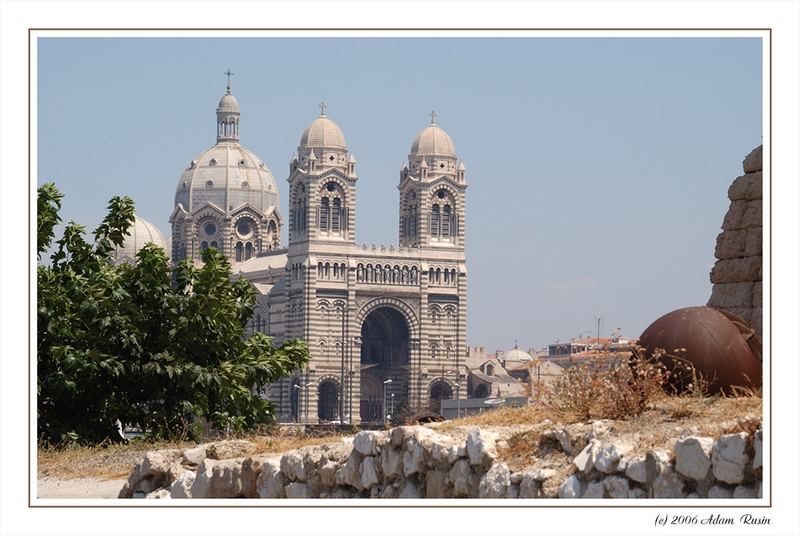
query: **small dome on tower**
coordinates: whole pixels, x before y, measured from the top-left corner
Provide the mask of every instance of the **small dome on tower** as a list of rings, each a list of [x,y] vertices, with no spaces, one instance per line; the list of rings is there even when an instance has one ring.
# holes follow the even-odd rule
[[[346,141],[340,127],[326,116],[322,114],[308,126],[303,133],[300,142],[300,147],[320,147],[340,149],[347,149]]]
[[[126,262],[134,263],[136,260],[136,254],[148,243],[152,243],[164,249],[167,254],[169,254],[169,250],[163,236],[156,226],[150,222],[137,216],[134,216],[134,221],[129,230],[128,234],[125,238],[121,246],[116,247],[111,261],[115,264]]]
[[[410,153],[413,155],[431,155],[456,157],[456,150],[453,142],[447,133],[435,123],[435,114],[432,112],[432,123],[416,135],[412,145]]]
[[[520,349],[516,343],[514,348],[503,354],[502,359],[507,362],[519,362],[532,361],[532,357],[528,353]]]
[[[238,102],[234,96],[230,92],[230,87],[228,87],[228,92],[220,99],[219,104],[217,110],[219,112],[227,112],[240,113],[240,108]]]

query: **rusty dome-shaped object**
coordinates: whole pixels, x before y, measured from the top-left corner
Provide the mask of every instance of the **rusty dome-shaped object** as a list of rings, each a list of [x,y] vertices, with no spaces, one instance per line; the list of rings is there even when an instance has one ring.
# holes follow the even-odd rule
[[[690,307],[675,310],[662,316],[645,329],[638,342],[648,360],[660,357],[670,373],[668,385],[675,392],[685,392],[693,380],[692,368],[703,381],[707,382],[707,393],[712,394],[722,392],[730,393],[734,386],[759,388],[762,382],[761,341],[757,334],[740,318],[727,312],[709,307]]]

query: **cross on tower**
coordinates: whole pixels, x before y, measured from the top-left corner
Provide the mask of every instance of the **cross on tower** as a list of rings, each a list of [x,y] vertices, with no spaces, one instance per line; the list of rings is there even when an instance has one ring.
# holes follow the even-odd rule
[[[227,87],[229,93],[230,91],[230,78],[234,73],[228,68],[224,74],[227,75]]]
[[[325,110],[327,107],[326,103],[323,100],[319,105],[319,106],[321,110],[321,116],[325,116]]]
[[[431,111],[429,115],[431,116],[431,124],[435,124],[435,121],[437,114],[435,111]]]

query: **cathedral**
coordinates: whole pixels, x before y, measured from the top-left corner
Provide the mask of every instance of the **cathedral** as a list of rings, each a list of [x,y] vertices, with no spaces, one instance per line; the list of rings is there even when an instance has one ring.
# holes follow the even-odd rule
[[[466,173],[449,135],[435,123],[436,116],[416,135],[398,178],[398,244],[388,245],[357,245],[355,238],[357,218],[357,164],[338,125],[327,115],[324,103],[319,116],[303,131],[288,170],[288,210],[282,216],[275,179],[263,161],[239,142],[240,106],[231,92],[230,82],[216,110],[216,144],[189,161],[178,181],[172,215],[171,255],[174,263],[187,258],[199,263],[204,248],[216,247],[231,260],[234,278],[247,278],[258,291],[258,302],[247,333],[265,332],[278,344],[291,337],[308,341],[311,358],[308,366],[264,390],[282,422],[312,422],[381,423],[397,412],[418,412],[443,399],[466,396],[465,358],[466,354],[467,276],[464,245]],[[281,244],[281,229],[288,224],[288,244]]]

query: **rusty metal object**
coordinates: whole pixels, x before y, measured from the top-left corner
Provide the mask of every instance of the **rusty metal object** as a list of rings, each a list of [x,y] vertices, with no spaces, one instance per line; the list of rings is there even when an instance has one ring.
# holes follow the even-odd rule
[[[445,419],[439,414],[435,412],[429,411],[423,411],[407,418],[405,422],[406,425],[414,425],[430,423],[435,422],[443,422]]]
[[[761,355],[761,341],[755,332],[740,317],[709,307],[689,307],[673,311],[661,317],[647,327],[640,337],[639,344],[648,360],[660,358],[670,373],[668,384],[674,392],[684,392],[691,388],[690,384],[696,387],[698,378],[707,384],[708,395],[722,392],[730,393],[735,386],[757,388],[761,386],[762,378]]]

